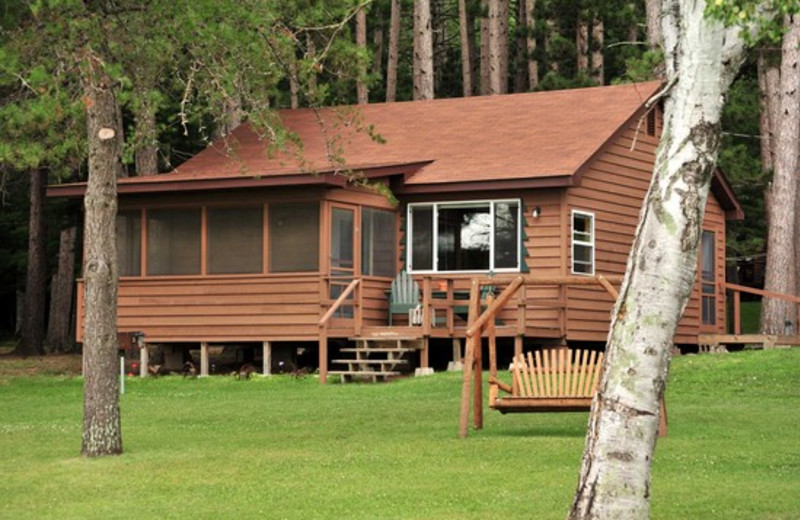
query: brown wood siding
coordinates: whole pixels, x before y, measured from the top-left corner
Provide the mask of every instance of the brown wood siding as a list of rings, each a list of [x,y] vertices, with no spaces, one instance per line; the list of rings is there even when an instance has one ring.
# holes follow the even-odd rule
[[[649,187],[658,140],[655,136],[647,135],[643,126],[637,133],[635,121],[585,169],[578,186],[566,190],[567,215],[563,227],[563,241],[567,246],[567,270],[571,271],[571,210],[593,212],[595,219],[595,274],[624,275],[643,200]],[[572,287],[567,290],[567,340],[605,342],[608,333],[613,300],[602,288],[584,287]],[[709,198],[704,228],[717,232],[717,277],[719,290],[717,296],[717,329],[724,330],[724,293],[722,289],[725,275],[725,215],[712,194]],[[696,343],[700,322],[700,287],[697,281],[675,336],[676,343]],[[659,115],[656,125],[662,124]]]

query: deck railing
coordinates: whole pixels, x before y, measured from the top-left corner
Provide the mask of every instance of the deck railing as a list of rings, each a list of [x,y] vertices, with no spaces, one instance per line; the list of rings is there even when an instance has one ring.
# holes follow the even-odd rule
[[[793,303],[798,304],[796,320],[791,331],[786,331],[787,334],[800,334],[800,297],[786,294],[771,292],[730,283],[724,283],[725,289],[733,292],[733,332],[737,335],[741,335],[741,293],[747,293],[764,297],[778,299]]]

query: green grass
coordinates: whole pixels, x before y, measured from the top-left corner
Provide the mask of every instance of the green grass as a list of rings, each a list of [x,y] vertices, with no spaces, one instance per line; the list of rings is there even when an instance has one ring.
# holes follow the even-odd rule
[[[462,441],[456,437],[460,374],[438,375],[377,385],[318,385],[313,378],[297,380],[286,377],[241,381],[220,377],[190,380],[173,377],[129,381],[122,400],[125,455],[89,461],[80,457],[81,380],[56,376],[41,376],[0,380],[0,518],[175,518],[366,519],[389,518],[460,519],[564,518],[575,488],[587,417],[585,413],[504,416],[487,411],[485,429]],[[787,519],[800,516],[800,436],[800,349],[682,357],[674,360],[667,396],[670,424],[669,437],[658,442],[653,469],[652,518]]]
[[[741,329],[742,333],[758,333],[760,325],[761,301],[746,301],[741,303]]]

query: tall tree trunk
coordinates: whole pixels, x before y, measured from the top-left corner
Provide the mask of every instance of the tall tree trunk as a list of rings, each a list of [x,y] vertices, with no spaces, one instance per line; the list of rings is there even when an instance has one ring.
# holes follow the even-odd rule
[[[471,70],[472,86],[471,95],[480,94],[479,90],[480,74],[480,63],[477,40],[476,29],[476,21],[472,11],[468,9],[467,14],[467,38],[469,55],[469,59],[471,66]],[[476,0],[470,0],[470,6]],[[476,78],[478,79],[478,83],[476,83]]]
[[[460,35],[461,57],[462,81],[463,97],[470,97],[472,94],[472,65],[470,53],[469,34],[468,28],[470,22],[466,8],[466,0],[458,0],[459,22]]]
[[[433,42],[431,18],[430,0],[414,0],[414,21],[413,25],[414,37],[413,76],[413,97],[415,100],[434,99],[433,60]]]
[[[490,20],[488,14],[490,9],[489,4],[490,0],[481,0],[481,8],[482,16],[480,20],[480,91],[481,95],[488,95],[491,93],[490,80],[491,76],[490,67]]]
[[[767,55],[768,51],[762,47],[759,51],[757,62],[757,74],[759,89],[759,98],[760,116],[759,120],[760,138],[760,145],[762,168],[762,172],[771,172],[773,168],[772,138],[773,128],[771,117],[771,107],[775,104],[775,100],[772,99],[773,93],[777,93],[777,85],[780,73],[778,69],[770,65]],[[771,92],[769,88],[771,82],[776,91]],[[769,83],[767,78],[770,77]]]
[[[534,14],[535,6],[535,0],[525,0],[527,33],[527,49],[529,88],[532,91],[538,84],[539,79],[538,70],[538,62],[535,58],[536,47],[535,28],[535,18]]]
[[[43,342],[45,335],[46,290],[47,281],[46,276],[47,266],[46,245],[47,241],[44,214],[44,206],[47,177],[47,171],[42,168],[30,171],[30,201],[28,235],[28,257],[25,296],[21,334],[21,340],[17,347],[16,352],[23,355],[39,355],[44,354]]]
[[[560,65],[558,59],[553,56],[553,40],[556,35],[558,35],[559,29],[557,22],[551,18],[547,20],[547,34],[545,39],[546,49],[545,49],[547,57],[549,69],[553,72],[558,73],[560,69]]]
[[[73,291],[74,281],[76,228],[74,225],[61,230],[59,243],[58,264],[57,271],[51,279],[51,297],[48,324],[48,339],[55,352],[68,352],[73,350],[74,341],[71,332]]]
[[[586,15],[581,14],[578,21],[576,34],[577,66],[577,70],[579,74],[588,75],[589,61],[589,22],[582,17]]]
[[[508,77],[508,0],[489,0],[489,94],[494,95],[507,93]]]
[[[528,90],[527,85],[527,40],[525,32],[527,25],[526,7],[524,0],[517,0],[516,13],[515,43],[513,92],[524,92]]]
[[[386,87],[386,102],[393,102],[396,100],[397,76],[399,49],[400,24],[401,8],[401,0],[391,0],[390,24]]]
[[[367,29],[366,14],[365,8],[361,7],[356,14],[356,44],[358,48],[366,52]],[[367,74],[366,64],[359,65],[357,85],[357,104],[368,104],[368,90],[365,81]]]
[[[85,220],[84,225],[84,256],[85,302],[83,365],[84,370],[84,416],[82,446],[82,454],[89,457],[117,454],[122,452],[121,426],[119,404],[119,385],[117,377],[117,316],[116,312],[118,280],[115,226],[117,208],[115,168],[119,162],[118,147],[119,136],[114,123],[115,98],[110,77],[100,70],[101,65],[93,58],[86,59],[84,77],[89,152],[87,189],[84,199]]]
[[[800,94],[797,89],[800,84],[800,15],[791,16],[787,15],[785,21],[788,30],[783,39],[780,73],[780,110],[778,119],[775,123],[776,137],[774,144],[774,171],[773,180],[767,200],[769,219],[765,284],[766,291],[788,294],[793,294],[796,288],[795,279],[794,243],[795,235],[795,218],[790,208],[796,208],[797,188],[798,146],[797,141],[800,134]],[[798,329],[796,306],[783,300],[764,297],[762,308],[761,332],[773,334],[795,333]]]
[[[603,20],[595,19],[592,26],[592,51],[591,55],[592,61],[592,77],[598,84],[603,85],[604,83],[604,59],[603,55],[604,39],[604,25]]]
[[[662,0],[646,0],[645,5],[646,13],[647,42],[650,49],[659,49],[661,46],[661,16]]]
[[[290,58],[288,68],[288,75],[290,94],[290,108],[295,109],[299,108],[299,83],[297,61]]]
[[[592,407],[578,487],[570,515],[571,519],[621,518],[633,520],[649,518],[650,470],[659,422],[659,403],[664,393],[670,352],[678,322],[691,293],[696,276],[698,248],[703,216],[720,142],[720,120],[724,96],[744,58],[744,45],[737,27],[725,29],[722,24],[704,16],[705,3],[692,0],[664,0],[670,4],[662,27],[665,38],[665,53],[670,90],[666,97],[663,135],[657,152],[654,174],[628,261],[626,273],[612,317],[604,370]]]
[[[384,45],[384,32],[383,21],[376,25],[373,31],[373,42],[372,75],[375,77],[380,77],[382,72]]]
[[[139,92],[139,104],[135,115],[136,141],[138,144],[135,151],[135,165],[136,175],[143,176],[157,174],[158,170],[156,112],[154,104],[150,99],[147,92]]]

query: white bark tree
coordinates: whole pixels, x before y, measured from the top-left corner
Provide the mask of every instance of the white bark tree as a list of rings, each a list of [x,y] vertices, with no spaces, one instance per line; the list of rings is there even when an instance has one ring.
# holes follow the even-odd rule
[[[745,46],[738,27],[726,28],[719,22],[704,16],[705,2],[693,0],[664,0],[662,26],[668,84],[664,91],[664,130],[656,158],[653,179],[643,207],[627,270],[613,314],[606,355],[606,366],[593,404],[578,487],[570,514],[571,519],[610,518],[643,519],[649,516],[650,470],[659,421],[659,403],[665,388],[670,352],[678,322],[690,295],[696,274],[697,253],[702,221],[720,141],[720,118],[724,97],[744,58]]]

